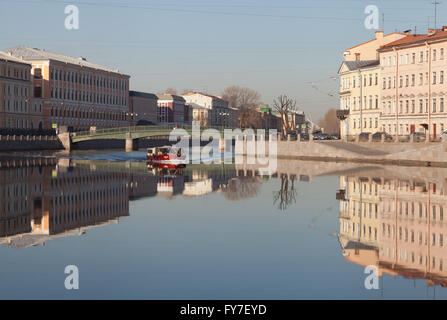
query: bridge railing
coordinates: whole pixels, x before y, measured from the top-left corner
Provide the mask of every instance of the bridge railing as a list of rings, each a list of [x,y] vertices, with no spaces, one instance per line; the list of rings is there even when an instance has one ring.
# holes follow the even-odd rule
[[[99,129],[87,131],[76,132],[72,134],[75,137],[91,136],[98,135],[118,134],[121,133],[134,133],[138,132],[157,131],[166,131],[175,129],[173,126],[131,126],[129,127],[125,127],[109,128]],[[177,128],[190,129],[192,127],[182,126]]]
[[[152,132],[162,135],[167,134],[175,129],[184,129],[190,133],[193,127],[190,125],[183,125],[175,126],[171,125],[167,126],[153,126],[133,126],[125,127],[107,128],[85,131],[76,132],[72,133],[72,137],[78,137],[76,138],[86,137],[90,137],[110,135],[119,134],[131,133]],[[234,130],[239,128],[231,128],[220,126],[212,126],[208,127],[200,127],[201,132],[207,129],[215,129],[221,132],[226,129]],[[245,131],[242,128],[241,131]]]

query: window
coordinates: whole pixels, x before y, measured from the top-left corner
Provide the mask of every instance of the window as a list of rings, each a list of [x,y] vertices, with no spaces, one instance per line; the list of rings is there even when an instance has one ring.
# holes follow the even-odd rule
[[[433,98],[432,111],[434,114],[436,111],[436,98]]]
[[[439,82],[441,84],[443,84],[444,80],[444,71],[440,71]]]
[[[432,83],[432,84],[436,84],[437,79],[436,72],[433,72]]]
[[[433,61],[436,61],[436,56],[437,52],[435,48],[433,51]]]
[[[35,68],[34,71],[34,78],[37,79],[42,79],[42,72],[41,68]]]
[[[40,87],[35,87],[34,90],[34,98],[42,98],[42,88]]]

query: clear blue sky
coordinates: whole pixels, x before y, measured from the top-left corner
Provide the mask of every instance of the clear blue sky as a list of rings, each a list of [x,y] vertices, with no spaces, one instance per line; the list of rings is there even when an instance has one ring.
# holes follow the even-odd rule
[[[364,26],[366,5],[374,4],[379,7],[380,15],[385,14],[385,33],[417,28],[418,32],[426,32],[429,15],[433,28],[434,12],[433,0],[306,0],[237,0],[114,0],[110,1],[100,0],[65,1],[51,0],[0,0],[0,49],[18,45],[26,45],[77,57],[82,56],[93,62],[114,68],[131,75],[131,89],[152,92],[158,92],[170,87],[206,91],[212,94],[220,94],[229,84],[250,87],[260,92],[265,103],[272,104],[273,98],[283,93],[296,98],[301,109],[317,120],[327,109],[338,106],[338,96],[330,97],[327,93],[336,93],[338,84],[330,78],[335,77],[342,58],[341,54],[344,49],[374,37],[374,30],[367,30]],[[80,30],[69,31],[64,28],[64,7],[69,4],[76,4],[80,11]],[[439,6],[438,25],[446,24],[447,2]],[[319,89],[313,88],[312,81]]]

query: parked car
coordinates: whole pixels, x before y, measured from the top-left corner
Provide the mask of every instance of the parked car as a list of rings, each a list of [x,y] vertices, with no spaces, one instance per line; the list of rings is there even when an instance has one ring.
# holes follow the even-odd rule
[[[414,141],[418,142],[421,141],[425,141],[426,139],[426,134],[422,132],[413,132],[408,135],[409,139],[412,135],[414,140]]]
[[[288,131],[287,134],[291,136],[292,140],[295,140],[297,137],[297,132],[295,131]]]
[[[340,136],[337,134],[332,134],[331,136],[330,134],[330,139],[333,140],[340,140]]]
[[[393,139],[393,137],[387,133],[385,132],[376,132],[375,134],[374,132],[372,139],[375,140],[380,140],[382,139],[382,135],[386,136],[385,137],[385,140],[388,141],[392,141]]]
[[[330,140],[330,138],[329,134],[323,133],[320,134],[315,136],[314,135],[314,140]]]
[[[368,133],[362,132],[364,133],[360,133],[359,136],[359,141],[366,141],[364,140],[368,141],[369,139],[369,137],[370,133]]]

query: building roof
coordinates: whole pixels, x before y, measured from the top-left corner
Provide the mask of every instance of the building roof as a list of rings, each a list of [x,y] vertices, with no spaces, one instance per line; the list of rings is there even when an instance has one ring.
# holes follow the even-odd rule
[[[158,96],[156,94],[143,92],[135,91],[129,91],[129,95],[132,97],[138,97],[150,99],[158,100]]]
[[[360,60],[356,61],[345,61],[343,62],[347,67],[350,71],[356,70],[369,67],[377,66],[380,64],[379,60]]]
[[[377,51],[385,51],[390,50],[394,47],[405,46],[409,45],[422,44],[426,42],[430,42],[440,40],[447,40],[447,27],[443,27],[443,29],[439,30],[432,30],[427,34],[418,34],[410,35],[406,37],[388,44],[380,47]]]
[[[84,58],[76,58],[59,54],[53,53],[42,49],[25,47],[26,46],[17,46],[4,50],[5,52],[10,53],[17,58],[23,57],[23,59],[28,61],[39,60],[52,60],[81,66],[98,70],[125,75],[117,70],[113,70],[109,68],[89,62]]]
[[[26,64],[30,66],[31,66],[30,64],[20,59],[10,55],[8,53],[1,51],[0,52],[0,60],[4,60],[5,61],[19,63]]]
[[[182,102],[186,102],[184,98],[181,96],[169,94],[157,94],[158,100],[173,100]]]
[[[197,92],[192,91],[188,92],[182,95],[183,96],[198,95],[202,95],[208,97],[209,97],[215,100],[219,100],[227,102],[228,101],[226,101],[220,97],[212,95],[204,94],[206,93],[198,92]]]
[[[370,40],[356,45],[352,47],[346,49],[345,51],[348,51],[361,46],[366,44],[377,40],[377,35],[376,38]],[[406,35],[403,33],[394,32],[386,35],[383,35],[384,38],[389,37],[393,35],[399,34],[402,35]],[[384,34],[383,33],[382,31],[378,31],[377,33],[376,31],[376,36],[379,32],[380,33]]]

